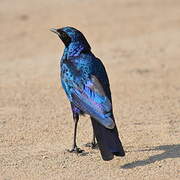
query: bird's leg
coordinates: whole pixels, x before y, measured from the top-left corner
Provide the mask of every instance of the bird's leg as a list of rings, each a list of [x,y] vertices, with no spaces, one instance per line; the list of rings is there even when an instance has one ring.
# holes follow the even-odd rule
[[[70,152],[78,153],[82,153],[84,151],[82,150],[81,149],[77,147],[76,140],[77,130],[77,126],[79,118],[79,115],[75,113],[73,113],[74,125],[74,134],[73,141],[73,145],[71,150],[67,150]]]
[[[96,141],[94,130],[93,131],[93,137],[92,142],[85,144],[86,147],[92,147],[90,148],[94,149],[98,147],[98,145]]]
[[[92,144],[92,148],[94,148],[98,145],[97,144],[94,131],[93,132],[93,137]]]

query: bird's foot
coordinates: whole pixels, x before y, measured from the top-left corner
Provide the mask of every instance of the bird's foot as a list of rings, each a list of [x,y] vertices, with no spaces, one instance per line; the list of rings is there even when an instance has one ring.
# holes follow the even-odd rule
[[[85,144],[85,147],[89,147],[93,149],[98,149],[98,144],[94,142],[90,142],[90,143]]]
[[[66,150],[71,153],[75,153],[78,154],[83,152],[85,151],[81,149],[76,146],[71,149],[69,150]]]

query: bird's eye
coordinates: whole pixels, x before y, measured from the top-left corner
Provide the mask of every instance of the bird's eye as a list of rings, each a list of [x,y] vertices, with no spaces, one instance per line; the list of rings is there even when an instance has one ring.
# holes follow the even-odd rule
[[[60,34],[61,38],[64,39],[68,39],[69,37],[65,32],[61,31]]]
[[[62,38],[66,38],[67,37],[66,33],[62,32],[61,35]]]
[[[69,45],[69,44],[71,41],[71,39],[66,32],[60,31],[60,36],[61,40],[66,44],[64,45]]]

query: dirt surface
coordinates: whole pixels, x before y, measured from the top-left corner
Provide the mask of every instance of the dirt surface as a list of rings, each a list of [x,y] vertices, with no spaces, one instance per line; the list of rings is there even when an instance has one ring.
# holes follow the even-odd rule
[[[180,0],[174,0],[82,0],[68,0],[64,1],[54,0],[50,1],[38,0],[25,1],[21,0],[0,0],[0,108],[0,180],[27,180],[98,179],[108,180],[113,179],[121,180],[126,179],[171,180],[180,179]],[[74,26],[83,32],[92,46],[92,51],[104,62],[110,78],[114,109],[117,124],[126,153],[125,158],[117,158],[108,162],[103,161],[98,150],[92,150],[83,145],[91,140],[92,129],[89,117],[81,117],[78,128],[78,145],[87,152],[80,156],[64,151],[72,146],[73,122],[69,104],[59,81],[59,58],[63,51],[63,45],[57,37],[47,29],[54,27],[61,27],[66,25]]]

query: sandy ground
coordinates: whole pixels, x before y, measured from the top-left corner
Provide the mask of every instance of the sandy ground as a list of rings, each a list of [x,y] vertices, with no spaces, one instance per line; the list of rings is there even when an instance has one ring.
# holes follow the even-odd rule
[[[66,1],[54,0],[50,1],[38,0],[25,1],[21,0],[0,0],[0,7],[0,180],[27,180],[98,179],[115,179],[119,180],[128,179],[169,180],[180,179],[180,0],[175,0],[93,0],[70,0]],[[95,54],[103,60],[109,75],[113,98],[114,110],[117,124],[126,153],[125,158],[116,158],[109,162],[102,161],[98,150],[91,150],[83,145],[91,140],[92,128],[88,117],[82,117],[79,124],[78,135],[78,145],[87,152],[81,156],[67,153],[65,149],[70,148],[72,143],[73,122],[69,104],[59,82],[59,58],[63,51],[63,44],[48,29],[52,27],[61,27],[69,25],[74,26],[83,32],[89,41]]]

